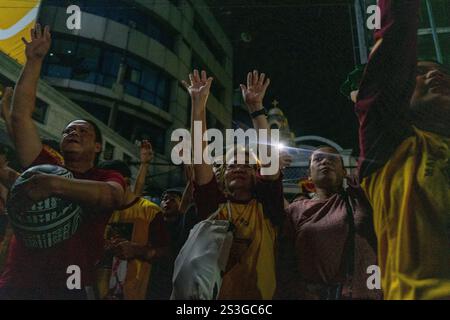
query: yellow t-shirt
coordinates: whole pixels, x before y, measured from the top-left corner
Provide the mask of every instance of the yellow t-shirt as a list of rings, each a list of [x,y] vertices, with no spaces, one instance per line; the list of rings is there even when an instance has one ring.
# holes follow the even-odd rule
[[[263,213],[263,205],[254,199],[246,204],[231,203],[232,222],[236,228],[227,268],[223,278],[219,299],[223,300],[240,299],[258,299],[269,300],[273,297],[276,286],[275,263],[275,244],[277,232],[271,221]],[[220,212],[217,219],[228,219],[226,204],[222,204]]]
[[[143,245],[148,245],[149,239],[149,227],[151,222],[160,214],[161,210],[156,204],[143,198],[138,198],[126,208],[114,212],[111,217],[105,232],[105,239],[111,232],[112,226],[123,226],[122,230],[128,229],[130,234],[125,236],[131,241]],[[146,262],[141,261],[135,260],[128,261],[125,281],[123,287],[124,300],[144,300],[146,296],[147,288],[150,280],[151,264]],[[99,296],[102,300],[106,297],[108,293],[111,270],[109,265],[109,268],[102,268],[98,273],[98,279],[97,283]]]
[[[374,173],[363,179],[362,185],[373,207],[374,217],[374,225],[378,240],[378,257],[382,275],[382,287],[386,299],[441,299],[450,298],[450,243],[449,238],[450,214],[450,162],[450,139],[414,128],[415,134],[407,139],[398,147],[385,165]]]

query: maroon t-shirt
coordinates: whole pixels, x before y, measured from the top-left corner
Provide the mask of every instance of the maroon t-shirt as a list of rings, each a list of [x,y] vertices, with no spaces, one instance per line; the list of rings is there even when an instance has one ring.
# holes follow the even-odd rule
[[[21,241],[14,236],[11,242],[9,254],[5,269],[0,279],[0,289],[8,289],[11,293],[11,297],[20,298],[21,293],[26,293],[32,298],[52,299],[64,297],[70,294],[67,289],[67,280],[70,275],[66,273],[69,266],[76,265],[80,267],[82,288],[93,285],[95,277],[94,273],[96,264],[102,256],[104,243],[104,230],[112,212],[97,212],[89,208],[82,208],[84,213],[82,222],[77,232],[69,239],[51,248],[45,249],[34,249],[25,247]],[[117,172],[93,168],[84,173],[72,172],[76,179],[110,182],[116,182],[125,188],[125,182],[122,176]],[[49,153],[43,150],[31,166],[50,164],[59,165],[58,160]]]
[[[302,200],[292,203],[287,210],[287,215],[281,243],[279,265],[279,289],[280,297],[286,299],[317,299],[322,298],[318,294],[324,287],[344,283],[343,295],[349,297],[347,292],[350,285],[346,280],[349,244],[348,239],[349,231],[348,214],[344,195],[336,194],[326,200]],[[368,277],[367,268],[372,265],[376,265],[376,240],[373,228],[371,207],[361,189],[351,185],[347,190],[354,219],[355,228],[354,273],[352,284],[352,298],[375,299],[380,297],[381,292],[368,290],[366,284]]]

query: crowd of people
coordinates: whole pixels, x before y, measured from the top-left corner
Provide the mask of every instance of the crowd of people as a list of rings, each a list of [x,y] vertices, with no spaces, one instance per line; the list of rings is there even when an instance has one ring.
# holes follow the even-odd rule
[[[450,292],[450,71],[443,65],[434,61],[417,61],[417,35],[420,0],[379,0],[383,24],[375,34],[376,41],[357,87],[348,94],[354,103],[359,122],[360,157],[357,176],[349,176],[338,151],[328,146],[319,147],[310,154],[309,177],[315,188],[314,194],[306,193],[289,203],[283,195],[283,168],[289,164],[289,157],[282,155],[278,172],[272,175],[263,175],[256,155],[247,149],[245,163],[239,163],[234,153],[226,153],[225,163],[184,165],[186,186],[175,186],[162,193],[160,207],[142,196],[146,176],[153,157],[152,145],[147,141],[141,142],[139,171],[134,184],[129,164],[119,160],[99,162],[103,136],[94,121],[83,119],[72,120],[63,131],[59,145],[41,140],[32,116],[35,107],[37,86],[43,61],[50,48],[51,36],[49,28],[38,25],[31,31],[31,42],[25,41],[27,61],[14,89],[6,88],[2,101],[2,115],[22,170],[41,164],[61,165],[73,173],[74,179],[42,174],[34,174],[21,185],[19,195],[9,200],[9,205],[25,207],[53,196],[77,203],[83,210],[83,220],[77,232],[69,239],[53,247],[45,249],[28,248],[11,230],[4,213],[9,190],[21,171],[10,167],[4,154],[0,154],[0,242],[0,299],[170,299],[175,260],[194,226],[214,213],[219,220],[229,219],[233,226],[233,241],[217,298],[227,300],[318,299],[449,299]],[[271,82],[266,75],[255,70],[247,75],[246,85],[241,85],[242,95],[255,129],[269,129],[263,101]],[[207,130],[206,115],[209,93],[214,81],[205,71],[194,70],[183,84],[191,97],[192,121],[201,121],[203,133]],[[82,288],[73,290],[67,287],[67,268],[76,264],[82,271]],[[382,290],[367,286],[370,266],[380,266]]]

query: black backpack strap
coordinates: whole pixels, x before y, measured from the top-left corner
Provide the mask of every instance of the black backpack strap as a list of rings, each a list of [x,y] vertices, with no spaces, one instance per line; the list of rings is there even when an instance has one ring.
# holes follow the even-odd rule
[[[347,213],[346,218],[349,227],[348,234],[345,246],[346,250],[344,252],[344,259],[346,274],[346,281],[343,283],[339,283],[335,285],[330,286],[327,288],[326,297],[327,300],[340,300],[342,297],[342,293],[345,283],[347,283],[349,284],[350,298],[352,293],[352,286],[355,264],[355,232],[356,234],[354,219],[354,215],[352,207],[350,203],[350,198],[347,192],[345,190],[341,195],[345,203]]]
[[[345,262],[346,264],[346,275],[347,281],[350,286],[350,294],[351,296],[352,285],[355,268],[355,236],[356,232],[354,220],[354,214],[353,209],[350,202],[350,198],[348,192],[344,192],[343,196],[345,202],[347,213],[347,221],[349,228],[348,236],[347,241],[347,249]]]

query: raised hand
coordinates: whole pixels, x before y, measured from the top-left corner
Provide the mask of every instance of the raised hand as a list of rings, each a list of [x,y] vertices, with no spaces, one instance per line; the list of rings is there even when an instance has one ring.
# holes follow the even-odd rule
[[[141,163],[147,164],[153,160],[154,154],[151,143],[147,140],[143,140],[141,143],[140,150],[140,159]]]
[[[204,110],[208,98],[210,93],[210,90],[213,79],[212,77],[207,77],[206,71],[201,71],[201,74],[199,74],[198,70],[194,70],[193,74],[189,74],[190,84],[183,80],[182,83],[189,93],[191,97],[193,104],[193,108],[198,109],[194,111],[199,111]]]
[[[249,112],[257,111],[263,108],[263,100],[267,89],[270,84],[270,80],[268,77],[266,80],[266,75],[263,73],[259,74],[258,70],[254,70],[253,73],[249,72],[247,76],[247,86],[242,84],[240,85],[244,101],[249,109]]]
[[[36,24],[35,28],[31,29],[31,42],[29,42],[24,38],[22,36],[22,40],[26,46],[25,53],[28,61],[43,61],[50,48],[51,44],[51,36],[49,26],[45,26],[43,31],[40,24]]]

